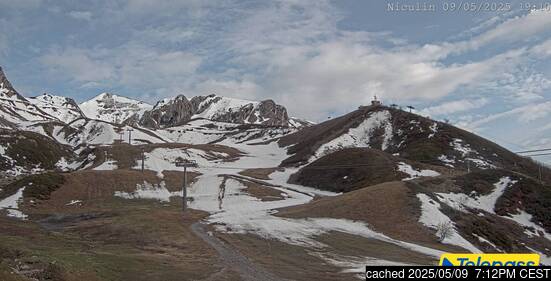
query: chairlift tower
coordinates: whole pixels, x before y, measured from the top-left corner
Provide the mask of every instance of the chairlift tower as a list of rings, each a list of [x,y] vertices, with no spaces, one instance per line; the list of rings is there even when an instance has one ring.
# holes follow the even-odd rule
[[[133,128],[129,128],[125,131],[128,131],[129,134],[128,139],[129,137],[128,141],[129,145],[133,144],[131,142],[132,139],[131,138],[132,131],[134,131],[134,130]]]

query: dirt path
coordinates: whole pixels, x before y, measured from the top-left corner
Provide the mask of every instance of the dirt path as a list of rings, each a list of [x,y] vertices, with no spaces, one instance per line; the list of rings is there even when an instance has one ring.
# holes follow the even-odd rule
[[[225,243],[207,232],[204,227],[200,222],[192,224],[191,228],[194,234],[195,234],[216,250],[225,266],[223,270],[211,276],[208,280],[218,280],[220,275],[224,274],[228,270],[232,270],[239,273],[243,281],[244,280],[249,280],[254,281],[258,280],[269,281],[278,281],[287,280],[278,277],[268,272],[264,269],[256,265],[250,260],[232,247],[232,246]]]

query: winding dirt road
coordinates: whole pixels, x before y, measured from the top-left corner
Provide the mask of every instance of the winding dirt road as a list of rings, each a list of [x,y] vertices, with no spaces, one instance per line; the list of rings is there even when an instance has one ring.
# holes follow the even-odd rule
[[[222,262],[225,266],[223,270],[211,276],[206,280],[219,280],[221,275],[230,270],[238,272],[242,279],[248,281],[255,281],[259,280],[268,281],[282,281],[287,280],[278,277],[262,268],[254,263],[231,246],[220,240],[206,231],[203,224],[197,221],[196,223],[192,224],[191,228],[194,234],[195,234],[216,250]]]

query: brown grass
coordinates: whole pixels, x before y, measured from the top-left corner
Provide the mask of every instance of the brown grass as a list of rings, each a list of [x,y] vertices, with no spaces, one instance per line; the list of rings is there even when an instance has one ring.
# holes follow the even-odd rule
[[[183,184],[183,172],[175,171],[163,171],[164,179],[160,179],[155,172],[147,170],[143,172],[135,170],[124,170],[102,171],[85,170],[63,175],[65,180],[61,187],[50,194],[51,199],[41,202],[37,205],[32,205],[26,201],[25,204],[25,212],[31,214],[35,213],[52,212],[71,213],[81,211],[83,207],[89,207],[93,209],[97,209],[97,203],[109,199],[113,198],[115,191],[131,192],[136,190],[136,185],[146,182],[153,184],[159,184],[164,180],[166,184],[166,188],[170,191],[180,191]],[[199,174],[192,172],[188,172],[188,184],[193,183]],[[72,200],[83,200],[82,206],[66,206]]]
[[[281,200],[285,198],[281,195],[282,191],[269,187],[258,184],[258,183],[238,178],[233,178],[247,187],[243,190],[250,195],[263,201],[272,201]]]
[[[254,178],[262,180],[268,180],[272,179],[268,176],[276,171],[282,169],[280,168],[275,167],[273,168],[265,168],[247,169],[239,172],[239,174],[245,176]]]
[[[245,255],[255,263],[278,276],[290,280],[356,280],[352,274],[347,274],[341,273],[342,269],[328,263],[322,259],[311,255],[309,249],[302,247],[288,244],[280,241],[263,239],[255,235],[233,234],[218,233],[217,231],[216,236],[234,247],[240,252]]]
[[[142,150],[147,153],[152,151],[157,148],[182,149],[192,148],[196,149],[203,150],[209,159],[210,160],[215,160],[219,159],[226,162],[231,162],[237,160],[242,154],[242,152],[234,148],[222,145],[212,144],[201,144],[197,145],[173,143],[147,144],[139,145],[130,145],[127,143],[117,143],[110,146],[98,146],[90,152],[96,155],[92,168],[98,166],[105,161],[106,153],[109,159],[115,159],[118,169],[130,169],[140,164],[142,157]],[[227,158],[213,153],[227,153]]]
[[[65,175],[66,181],[60,188],[51,193],[50,199],[35,205],[29,205],[27,201],[23,209],[30,217],[31,221],[18,221],[0,215],[0,276],[8,275],[2,266],[6,264],[12,267],[18,264],[24,264],[43,276],[56,273],[54,280],[180,280],[183,277],[195,280],[203,279],[220,270],[216,252],[191,232],[190,225],[204,218],[206,213],[189,209],[182,215],[180,201],[164,203],[153,200],[126,200],[113,197],[114,190],[133,191],[137,184],[145,180],[156,184],[161,180],[151,171],[142,172],[123,170],[114,171],[82,171]],[[165,172],[165,179],[168,188],[175,191],[181,189],[181,172]],[[80,199],[84,201],[83,205],[65,206],[72,199]],[[50,266],[55,261],[56,267]],[[193,174],[191,181],[197,175]],[[40,220],[39,225],[34,220]],[[25,280],[15,278],[10,280]]]

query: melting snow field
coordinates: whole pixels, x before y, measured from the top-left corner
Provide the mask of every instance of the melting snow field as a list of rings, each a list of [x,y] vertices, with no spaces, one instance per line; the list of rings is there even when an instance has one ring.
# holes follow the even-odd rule
[[[233,233],[245,233],[254,234],[267,239],[275,239],[289,244],[302,246],[317,251],[328,248],[315,239],[319,235],[333,231],[343,232],[367,238],[376,239],[436,258],[442,253],[441,251],[393,239],[369,228],[366,224],[343,219],[323,218],[294,219],[275,216],[277,209],[310,202],[315,195],[333,196],[337,193],[321,191],[311,188],[286,183],[289,177],[297,169],[287,169],[272,173],[268,182],[282,187],[273,187],[283,195],[283,199],[272,201],[262,201],[246,192],[246,186],[230,175],[237,175],[241,168],[246,167],[266,168],[277,167],[282,160],[288,157],[285,149],[279,147],[276,142],[265,145],[232,144],[231,146],[243,151],[243,156],[235,162],[212,162],[206,159],[204,151],[188,149],[185,158],[196,160],[200,168],[189,168],[201,174],[187,190],[190,208],[206,211],[211,214],[205,221],[214,225],[218,231]],[[182,170],[173,164],[173,160],[184,153],[183,149],[172,149],[158,148],[146,154],[145,167],[161,174],[165,170]],[[162,182],[160,185],[140,184],[134,192],[117,192],[116,196],[128,199],[153,199],[165,202],[174,196],[181,196],[181,192],[169,192]],[[333,257],[332,261],[349,270],[354,270],[360,264],[357,257],[348,261]],[[376,264],[379,260],[366,257],[361,259]]]
[[[19,189],[16,193],[0,201],[0,209],[3,209],[7,211],[8,215],[8,216],[17,218],[21,219],[25,219],[28,217],[24,213],[19,210],[18,211],[19,202],[22,198],[25,187]]]
[[[433,229],[438,230],[440,225],[446,225],[451,227],[450,234],[442,241],[445,243],[459,246],[464,248],[474,253],[481,252],[477,248],[459,234],[455,228],[454,223],[445,214],[440,211],[440,204],[432,199],[428,196],[420,193],[416,195],[421,202],[422,213],[419,221],[428,227]]]
[[[478,209],[483,210],[489,213],[495,214],[494,208],[496,203],[498,199],[508,187],[513,185],[518,181],[512,180],[508,177],[502,177],[498,182],[494,184],[494,190],[490,194],[484,195],[479,196],[475,198],[462,193],[437,193],[438,196],[443,202],[457,210],[462,210],[466,207],[474,209]]]
[[[302,204],[309,202],[312,198],[305,194],[283,189],[281,191],[289,195],[282,200],[272,201],[262,201],[243,192],[244,187],[239,181],[227,178],[224,189],[220,191],[220,184],[222,179],[212,174],[205,174],[194,184],[189,193],[193,200],[189,207],[211,212],[212,215],[206,220],[216,225],[217,230],[232,233],[252,233],[268,239],[274,239],[291,244],[312,248],[323,248],[327,246],[313,239],[317,236],[332,231],[338,231],[395,244],[408,249],[432,256],[437,257],[442,253],[440,251],[392,239],[382,234],[373,231],[366,224],[342,219],[324,218],[292,219],[275,216],[275,209]]]
[[[485,211],[491,214],[495,214],[495,206],[498,199],[502,196],[506,189],[513,186],[518,180],[513,180],[509,177],[502,177],[499,181],[495,183],[492,192],[486,195],[481,195],[476,197],[461,193],[437,193],[439,200],[445,204],[455,209],[463,212],[467,212],[467,208],[472,209],[477,209]],[[529,236],[540,236],[541,233],[546,239],[551,240],[551,234],[547,233],[543,227],[533,222],[531,215],[523,210],[518,210],[518,214],[511,214],[503,217],[514,221],[525,228],[525,233]],[[489,241],[482,241],[488,243],[498,250],[498,248]],[[484,238],[478,237],[480,241]],[[534,228],[534,231],[529,230]]]
[[[116,170],[118,167],[116,163],[116,161],[112,160],[107,160],[109,161],[105,161],[101,164],[93,169],[94,170]]]
[[[416,170],[410,165],[403,162],[399,162],[398,165],[398,170],[409,175],[409,177],[402,180],[406,181],[414,179],[420,177],[435,177],[440,175],[441,174],[437,172],[432,170],[419,170],[421,171]]]
[[[389,111],[384,110],[372,113],[369,117],[364,120],[361,124],[354,128],[350,128],[348,132],[320,146],[313,156],[311,157],[310,161],[314,160],[336,150],[351,147],[370,147],[370,140],[375,129],[382,128],[384,129],[384,133],[382,146],[382,150],[385,150],[389,145],[393,135],[391,119],[391,115]]]
[[[167,189],[164,181],[159,184],[160,185],[155,184],[151,184],[144,181],[144,184],[138,184],[136,190],[133,192],[126,192],[116,191],[115,196],[127,199],[151,199],[158,200],[162,202],[170,202],[170,197],[177,196],[182,196],[182,192],[171,192]]]

